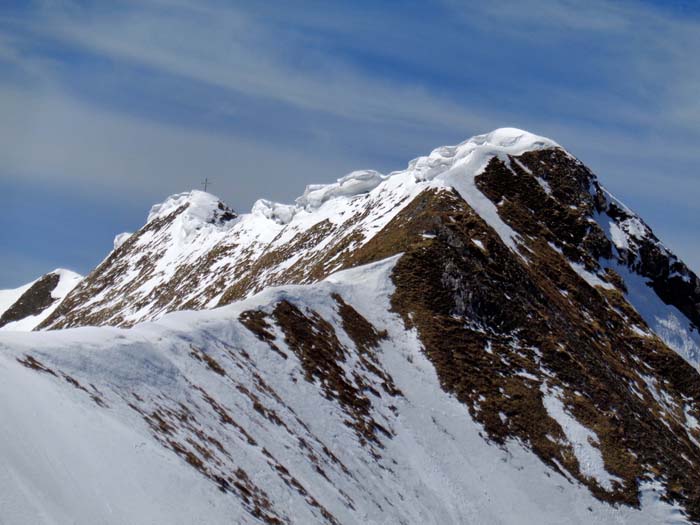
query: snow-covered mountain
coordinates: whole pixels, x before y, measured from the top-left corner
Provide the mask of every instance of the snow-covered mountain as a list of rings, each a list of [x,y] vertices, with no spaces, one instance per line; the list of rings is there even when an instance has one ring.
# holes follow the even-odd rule
[[[46,319],[53,312],[72,289],[76,287],[83,277],[73,271],[62,269],[57,269],[44,275],[38,279],[21,287],[10,290],[0,290],[0,330],[18,330],[29,331],[34,329]]]
[[[659,241],[641,219],[607,192],[581,162],[550,140],[507,127],[434,152],[396,173],[354,172],[334,184],[310,186],[293,206],[258,200],[251,213],[238,215],[212,195],[197,191],[173,196],[153,208],[143,229],[115,238],[115,250],[47,316],[36,333],[0,333],[0,402],[9,425],[0,432],[0,456],[8,468],[0,477],[0,502],[9,522],[70,523],[667,523],[700,522],[700,280]]]

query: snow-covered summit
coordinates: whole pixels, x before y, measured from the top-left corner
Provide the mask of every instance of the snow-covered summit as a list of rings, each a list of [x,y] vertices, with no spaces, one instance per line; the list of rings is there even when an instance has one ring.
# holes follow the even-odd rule
[[[559,146],[551,140],[514,128],[503,128],[470,139],[458,145],[437,148],[429,155],[410,162],[406,169],[385,175],[370,169],[354,171],[329,184],[312,184],[290,205],[262,199],[256,201],[250,213],[238,215],[213,194],[196,190],[173,195],[152,207],[144,228],[129,236],[123,234],[115,237],[115,251],[128,240],[130,248],[117,259],[111,254],[98,269],[101,278],[92,291],[84,290],[83,300],[88,302],[93,313],[102,305],[120,311],[114,318],[101,315],[89,322],[133,322],[156,318],[175,307],[186,304],[190,307],[214,306],[236,280],[244,282],[246,295],[267,286],[305,278],[317,271],[324,275],[342,266],[342,256],[333,253],[334,248],[348,253],[366,243],[417,195],[428,188],[455,187],[514,247],[517,236],[499,220],[494,206],[473,187],[475,177],[490,159]],[[334,258],[317,265],[303,262],[326,257]],[[183,279],[184,289],[174,284],[173,278]],[[156,290],[168,288],[168,300]],[[325,235],[326,242],[308,242]],[[275,267],[258,268],[263,263]]]
[[[427,181],[439,174],[444,173],[461,161],[475,156],[482,163],[490,157],[510,155],[519,155],[525,152],[554,148],[562,149],[560,145],[550,139],[520,129],[503,127],[468,139],[457,145],[436,147],[429,155],[416,158],[410,161],[406,169],[386,174],[371,169],[357,170],[338,178],[336,182],[327,184],[309,184],[301,195],[294,200],[294,204],[279,203],[266,199],[260,199],[254,203],[251,213],[271,220],[281,225],[288,224],[298,211],[314,212],[326,202],[340,198],[350,198],[370,192],[387,179],[411,173],[417,181]],[[152,206],[147,219],[147,223],[166,217],[182,207],[186,207],[183,217],[188,218],[193,224],[215,222],[221,211],[223,203],[217,196],[199,190],[171,195],[161,203]]]
[[[227,222],[236,217],[236,214],[215,195],[199,190],[192,190],[187,192],[171,195],[163,202],[152,206],[147,218],[147,224],[159,219],[165,218],[177,211],[183,209],[179,217],[180,221],[191,228],[195,228],[204,224],[219,224]]]
[[[594,223],[602,228],[590,245],[609,244],[611,248],[596,255],[589,265],[597,265],[599,273],[613,265],[597,259],[610,256],[638,269],[644,243],[654,238],[647,230],[640,240],[635,226],[644,222],[617,201],[612,201],[592,173],[553,140],[516,128],[500,128],[455,145],[436,148],[429,155],[413,159],[404,170],[384,174],[371,170],[354,171],[331,184],[310,184],[294,204],[282,204],[263,199],[256,201],[251,212],[238,216],[214,195],[196,190],[172,196],[152,208],[145,226],[128,238],[128,246],[112,253],[100,266],[45,323],[45,327],[64,327],[79,324],[109,324],[128,325],[157,318],[171,310],[208,308],[247,296],[272,285],[312,281],[354,263],[360,252],[418,196],[429,191],[455,191],[513,253],[527,261],[532,227],[525,230],[516,222],[525,215],[508,216],[511,206],[525,206],[527,213],[557,232],[564,220],[579,233],[591,229]],[[649,264],[643,265],[645,274],[655,276],[657,288],[691,287],[695,277],[655,239],[653,245],[669,262],[666,269]],[[683,328],[666,337],[692,364],[700,363],[700,336],[682,321]],[[653,326],[666,327],[668,318],[683,319],[660,306],[648,320]],[[611,283],[582,269],[589,282]],[[669,296],[662,299],[689,306],[692,301]],[[679,275],[683,285],[663,284],[672,275]],[[534,194],[528,202],[522,202],[522,192]],[[547,204],[544,210],[535,211],[532,203]],[[507,196],[508,189],[523,185],[517,192]],[[572,268],[581,268],[580,261],[574,259]],[[559,214],[552,214],[555,207],[561,207]],[[686,307],[685,315],[695,315]]]
[[[151,208],[146,221],[148,223],[160,218],[164,218],[181,207],[185,205],[188,209],[187,213],[194,217],[198,217],[205,221],[209,218],[210,214],[215,210],[219,201],[217,197],[209,193],[198,190],[192,190],[192,191],[175,194],[168,197],[161,203],[154,204]]]
[[[428,156],[418,157],[409,163],[408,170],[413,171],[417,180],[429,180],[464,162],[469,162],[473,165],[483,165],[488,158],[496,157],[517,156],[527,152],[549,149],[563,149],[560,145],[550,139],[533,134],[529,132],[515,128],[499,128],[489,133],[475,136],[455,146],[444,146],[434,149]]]

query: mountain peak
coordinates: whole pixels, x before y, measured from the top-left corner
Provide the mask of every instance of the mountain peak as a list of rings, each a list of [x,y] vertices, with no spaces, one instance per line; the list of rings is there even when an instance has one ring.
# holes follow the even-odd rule
[[[492,131],[488,133],[474,136],[457,145],[437,147],[427,156],[421,156],[411,161],[408,166],[408,170],[413,171],[417,180],[430,180],[446,172],[457,165],[468,163],[472,169],[478,170],[494,157],[518,156],[528,152],[538,151],[548,149],[559,149],[564,151],[560,145],[550,139],[520,129],[503,127]]]
[[[554,148],[562,148],[559,144],[548,138],[534,134],[528,131],[512,127],[502,127],[494,130],[488,133],[475,136],[467,140],[463,144],[469,143],[486,144],[493,146],[504,148],[512,148],[516,147],[527,150]]]
[[[226,222],[236,217],[235,212],[213,194],[199,190],[192,190],[190,191],[171,195],[161,203],[152,206],[147,218],[147,223],[164,218],[180,210],[189,222],[200,223],[210,223],[210,224]]]
[[[345,266],[349,257],[366,243],[419,194],[430,189],[454,189],[496,231],[507,246],[518,253],[519,235],[500,218],[497,206],[478,189],[476,179],[494,157],[509,164],[509,158],[544,150],[563,151],[555,141],[515,128],[499,128],[488,133],[475,136],[457,145],[437,148],[427,156],[411,161],[405,169],[385,174],[369,169],[355,170],[329,184],[312,184],[290,205],[262,199],[256,201],[250,213],[238,216],[215,195],[197,190],[173,195],[151,208],[146,225],[134,234],[116,236],[114,251],[44,326],[62,327],[78,324],[131,324],[148,319],[155,319],[173,309],[206,307],[249,295],[267,286],[317,279]],[[138,310],[128,306],[135,302],[139,304]]]
[[[483,163],[493,156],[520,155],[526,152],[547,149],[563,149],[560,145],[550,139],[517,128],[503,127],[484,134],[474,136],[457,145],[437,147],[429,155],[416,158],[409,163],[406,169],[392,172],[387,175],[371,169],[357,170],[337,179],[335,183],[307,185],[303,194],[295,199],[295,204],[284,204],[262,199],[254,204],[252,212],[265,217],[283,225],[289,223],[297,211],[302,210],[312,212],[327,202],[337,198],[349,198],[372,191],[387,179],[411,172],[417,182],[431,180],[438,175],[448,171],[459,161],[471,156],[478,157],[477,161]]]

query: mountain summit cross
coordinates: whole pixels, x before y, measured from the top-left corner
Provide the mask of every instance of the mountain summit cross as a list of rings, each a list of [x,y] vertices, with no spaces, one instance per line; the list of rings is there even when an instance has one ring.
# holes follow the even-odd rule
[[[202,183],[202,185],[204,186],[204,190],[206,193],[208,186],[212,183],[207,179],[209,178],[205,178],[205,179]]]

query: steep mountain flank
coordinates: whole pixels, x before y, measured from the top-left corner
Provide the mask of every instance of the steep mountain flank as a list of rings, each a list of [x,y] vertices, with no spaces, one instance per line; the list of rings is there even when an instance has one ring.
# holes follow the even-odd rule
[[[492,201],[501,203],[499,212],[506,222],[528,239],[545,240],[563,253],[576,269],[589,281],[602,272],[609,283],[618,285],[631,304],[652,328],[671,347],[694,365],[700,360],[700,339],[697,334],[700,323],[700,279],[663,246],[644,222],[602,188],[593,174],[581,163],[560,150],[527,152],[511,163],[493,162],[485,172],[477,178],[477,185]],[[653,305],[647,297],[653,298],[658,297]],[[647,287],[657,293],[651,295]]]
[[[690,365],[653,335],[617,289],[589,285],[560,253],[546,243],[530,244],[526,259],[504,247],[495,233],[453,192],[441,192],[422,196],[430,216],[416,219],[429,227],[408,246],[392,274],[396,289],[391,304],[402,316],[407,327],[416,327],[427,355],[435,367],[443,387],[467,405],[473,418],[482,423],[488,436],[499,444],[514,438],[528,444],[546,463],[588,485],[594,494],[604,500],[636,505],[641,481],[665,480],[670,498],[682,500],[697,519],[700,428],[692,424],[700,406],[700,377]],[[578,442],[567,433],[567,425],[575,422],[586,428],[591,437]],[[417,216],[408,210],[396,222],[411,221]]]

